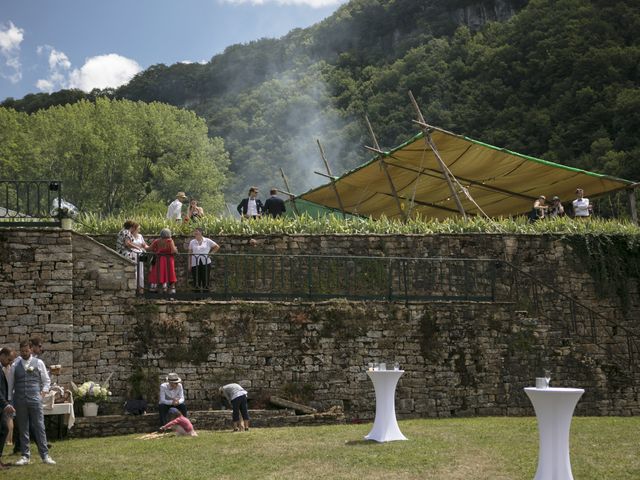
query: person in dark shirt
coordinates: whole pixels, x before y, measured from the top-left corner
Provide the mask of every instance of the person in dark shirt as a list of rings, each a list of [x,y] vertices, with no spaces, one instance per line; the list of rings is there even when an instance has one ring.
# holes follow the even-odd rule
[[[285,211],[286,213],[285,202],[281,198],[277,197],[277,189],[272,188],[270,191],[271,197],[265,201],[264,208],[265,213],[275,218],[276,217],[282,216]]]

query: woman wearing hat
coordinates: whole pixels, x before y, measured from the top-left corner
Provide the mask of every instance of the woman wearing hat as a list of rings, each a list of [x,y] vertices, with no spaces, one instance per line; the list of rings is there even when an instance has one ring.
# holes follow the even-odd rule
[[[185,404],[184,393],[180,378],[177,373],[173,372],[166,377],[166,382],[160,385],[159,408],[160,424],[165,426],[168,422],[168,413],[171,408],[179,410],[186,418],[187,414],[187,409]]]
[[[181,191],[176,194],[176,199],[169,204],[167,211],[167,216],[166,214],[167,219],[175,221],[181,221],[182,217],[182,211],[183,201],[187,199],[187,198],[184,192]]]
[[[552,203],[548,211],[548,216],[551,218],[555,218],[564,216],[565,214],[564,208],[558,196],[554,196],[552,199]]]

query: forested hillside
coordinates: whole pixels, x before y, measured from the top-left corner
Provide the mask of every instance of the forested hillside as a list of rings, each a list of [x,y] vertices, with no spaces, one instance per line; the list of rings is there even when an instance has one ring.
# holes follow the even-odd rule
[[[322,167],[315,140],[322,140],[334,173],[341,173],[370,157],[360,146],[371,143],[362,118],[368,113],[381,144],[390,148],[416,132],[407,92],[412,89],[430,123],[520,152],[632,179],[640,179],[640,35],[640,11],[635,0],[618,1],[592,0],[457,0],[352,0],[327,19],[307,29],[299,29],[278,40],[264,40],[230,47],[205,65],[187,64],[153,66],[116,91],[94,92],[88,98],[104,95],[135,100],[160,101],[191,109],[206,119],[210,136],[223,138],[231,159],[231,181],[227,193],[235,197],[244,193],[249,184],[281,186],[278,167],[284,168],[296,193],[324,181],[311,172]],[[5,106],[27,111],[78,99],[80,92],[57,92],[4,101]]]

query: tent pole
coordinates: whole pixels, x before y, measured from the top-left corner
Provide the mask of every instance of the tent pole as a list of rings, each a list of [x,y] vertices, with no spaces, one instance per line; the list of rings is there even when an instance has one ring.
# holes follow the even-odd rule
[[[383,156],[384,155],[379,155],[380,164],[389,184],[391,191],[396,203],[399,212],[401,216],[405,222],[408,220],[407,213],[403,210],[397,191],[390,175],[388,171],[388,168]],[[365,115],[365,120],[370,134],[374,143],[374,147],[378,150],[380,150],[380,147],[367,115]]]
[[[323,161],[328,174],[330,177],[332,186],[342,213],[343,219],[347,219],[346,218],[345,210],[342,201],[335,183],[335,179],[332,174],[322,146],[319,140],[317,138],[317,143],[320,151],[321,157]]]
[[[432,150],[441,170],[442,174],[447,182],[449,188],[458,209],[463,218],[467,218],[464,208],[454,187],[444,162],[441,157],[431,137],[428,127],[422,127],[425,137],[425,142]],[[419,122],[425,125],[426,123],[418,105],[411,91],[409,91],[409,96],[418,117]]]
[[[295,195],[288,193],[288,192],[292,192],[289,186],[287,178],[282,168],[280,166],[280,172],[292,204],[294,211],[296,215],[300,215],[299,214],[296,203],[295,202]]]
[[[636,200],[636,191],[635,187],[628,189],[628,195],[630,211],[633,224],[638,225],[638,216]]]

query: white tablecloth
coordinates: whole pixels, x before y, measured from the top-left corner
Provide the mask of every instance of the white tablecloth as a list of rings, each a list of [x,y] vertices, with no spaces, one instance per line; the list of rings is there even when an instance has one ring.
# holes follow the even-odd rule
[[[374,423],[372,430],[364,439],[380,442],[384,442],[407,439],[401,432],[397,423],[395,409],[395,392],[398,381],[404,372],[403,370],[385,370],[383,371],[367,371],[367,374],[373,382],[376,396],[376,411]]]
[[[584,389],[568,388],[550,388],[544,389],[524,388],[534,407],[538,423],[539,435],[539,452],[537,472],[534,480],[573,480],[570,462],[569,449],[569,433],[573,412],[578,401],[584,392]]]
[[[73,403],[57,403],[51,408],[44,407],[43,409],[44,415],[64,415],[65,423],[68,429],[72,428],[75,422],[75,418],[73,406]]]

